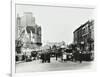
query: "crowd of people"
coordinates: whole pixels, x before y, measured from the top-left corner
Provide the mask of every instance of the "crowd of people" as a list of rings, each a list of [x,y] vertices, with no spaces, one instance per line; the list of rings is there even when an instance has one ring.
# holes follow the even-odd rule
[[[82,61],[86,60],[90,60],[90,58],[91,54],[83,54],[83,51],[81,50],[77,50],[62,48],[58,48],[60,49],[52,49],[54,50],[50,49],[47,49],[39,51],[32,51],[30,55],[24,55],[22,56],[22,60],[27,61],[32,61],[39,60],[43,63],[48,63],[52,62],[51,59],[52,57],[55,58],[56,61],[58,61],[58,58],[63,62],[67,61],[65,62],[70,61],[77,62],[78,60],[81,64],[82,62]],[[18,62],[18,58],[16,55],[16,59]]]
[[[82,63],[83,57],[81,51],[73,52],[73,50],[69,50],[72,52],[68,53],[68,48],[67,50],[65,49],[61,49],[60,48],[60,52],[56,52],[59,51],[59,50],[55,50],[57,51],[52,53],[52,51],[48,49],[49,50],[41,51],[41,53],[35,53],[35,52],[30,56],[34,57],[34,59],[35,61],[37,57],[37,60],[40,59],[42,63],[47,63],[45,62],[50,63],[51,62],[51,58],[54,57],[57,62],[58,58],[60,58],[62,62],[67,61],[71,61],[75,62],[80,61],[80,63]]]

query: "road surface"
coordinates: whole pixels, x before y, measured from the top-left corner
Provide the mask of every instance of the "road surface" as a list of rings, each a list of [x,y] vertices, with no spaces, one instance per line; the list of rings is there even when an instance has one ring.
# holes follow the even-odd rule
[[[65,62],[63,62],[59,59],[58,58],[57,62],[55,58],[51,58],[51,63],[41,63],[41,61],[40,60],[30,61],[32,62],[27,62],[17,63],[16,66],[16,73],[27,72],[36,72],[49,71],[54,71],[65,70],[69,70],[82,69],[89,68],[91,64],[91,62],[87,62],[83,61],[82,63],[69,61]]]

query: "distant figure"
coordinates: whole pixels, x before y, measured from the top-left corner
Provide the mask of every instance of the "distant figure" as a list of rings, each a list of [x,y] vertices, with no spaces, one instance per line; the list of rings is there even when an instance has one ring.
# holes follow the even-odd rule
[[[50,53],[48,51],[46,54],[46,62],[50,63]]]
[[[77,51],[73,53],[73,60],[76,62],[78,59],[78,52]]]
[[[44,53],[41,53],[41,58],[43,64],[44,62]]]
[[[65,60],[66,62],[67,56],[66,52],[64,52],[62,57],[64,62]]]
[[[81,64],[82,62],[82,52],[80,50],[79,55],[79,60]]]
[[[56,57],[56,61],[58,58],[58,53],[56,49],[55,55]]]
[[[73,55],[75,62],[78,61],[80,61],[80,63],[82,59],[81,58],[80,49],[78,47],[73,54]]]
[[[47,54],[46,51],[43,55],[43,59],[46,64],[47,58]]]

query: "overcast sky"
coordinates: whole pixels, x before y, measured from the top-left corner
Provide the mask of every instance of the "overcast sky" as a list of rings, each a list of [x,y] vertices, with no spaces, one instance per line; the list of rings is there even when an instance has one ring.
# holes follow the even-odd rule
[[[28,5],[16,5],[16,14],[19,13],[19,16],[23,16],[23,13],[26,12],[32,12],[33,14],[34,17],[35,15],[36,23],[36,24],[41,26],[42,28],[42,42],[48,42],[46,41],[53,42],[58,42],[65,41],[67,43],[72,43],[73,41],[73,31],[79,27],[79,26],[83,24],[87,21],[91,19],[93,19],[94,16],[93,15],[94,10],[93,9],[77,8],[68,8],[58,7],[42,6],[38,6],[34,5],[36,6]]]

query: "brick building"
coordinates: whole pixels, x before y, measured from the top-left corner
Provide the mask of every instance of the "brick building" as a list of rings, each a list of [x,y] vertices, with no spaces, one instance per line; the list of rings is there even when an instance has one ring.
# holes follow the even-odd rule
[[[73,32],[74,36],[74,44],[78,45],[76,46],[83,50],[86,51],[90,51],[94,50],[94,20],[90,20],[92,21],[88,21],[82,25]]]

